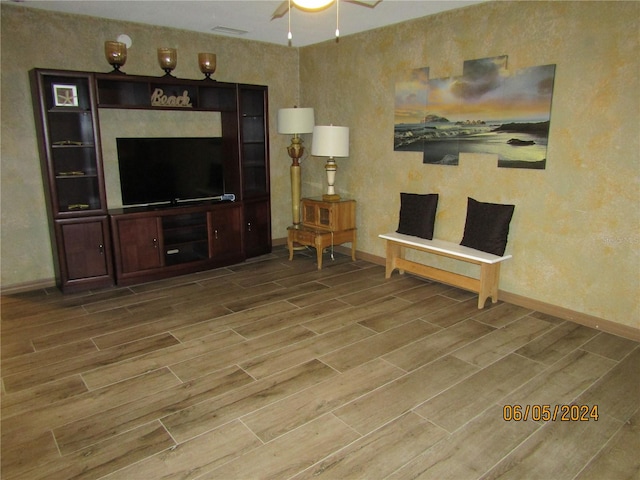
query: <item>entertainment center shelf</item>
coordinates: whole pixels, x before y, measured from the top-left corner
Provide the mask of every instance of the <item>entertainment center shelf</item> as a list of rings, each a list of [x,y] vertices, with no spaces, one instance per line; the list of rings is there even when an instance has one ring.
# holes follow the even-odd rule
[[[233,264],[271,251],[271,236],[268,137],[268,88],[264,86],[176,78],[171,76],[156,77],[42,69],[30,71],[35,114],[52,243],[57,284],[66,293],[113,285],[128,285]],[[235,195],[235,201],[198,201],[166,206],[107,208],[102,142],[116,142],[100,136],[100,109],[142,109],[152,111],[220,111],[219,167],[220,188]],[[185,166],[180,175],[203,176],[192,148],[182,147]],[[130,137],[129,132],[123,131],[121,137]],[[146,170],[146,178],[154,172]]]
[[[172,77],[153,77],[103,74],[95,74],[98,94],[98,107],[103,108],[119,108],[166,109],[187,108],[191,110],[196,110],[227,112],[236,112],[237,108],[236,84],[225,83],[212,80],[185,80]],[[171,105],[162,105],[163,97],[175,99],[175,103]],[[153,99],[157,99],[157,105],[152,105]],[[184,106],[188,99],[189,106]]]
[[[175,265],[209,258],[209,233],[212,229],[209,225],[207,212],[193,212],[162,217],[162,228],[165,250],[165,264],[170,265]],[[217,241],[216,237],[212,236],[212,241]]]

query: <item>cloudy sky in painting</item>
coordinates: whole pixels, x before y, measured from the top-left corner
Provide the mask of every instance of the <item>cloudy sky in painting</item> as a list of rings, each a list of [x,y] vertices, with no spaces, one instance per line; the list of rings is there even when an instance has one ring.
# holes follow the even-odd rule
[[[408,123],[416,123],[421,122],[424,117],[428,98],[429,68],[416,69],[408,71],[405,76],[396,81],[395,90],[395,124]]]
[[[507,71],[507,56],[491,58],[465,61],[462,76],[436,79],[428,79],[428,68],[416,70],[409,73],[396,84],[396,114],[395,123],[419,123],[427,115],[436,115],[452,121],[522,122],[531,121],[549,120],[555,68],[554,64],[527,68],[512,72]]]
[[[501,120],[508,121],[514,120],[525,121],[545,121],[550,119],[553,88],[555,73],[555,65],[543,65],[518,70],[507,76],[504,81],[502,104],[497,106],[498,111],[502,116]]]

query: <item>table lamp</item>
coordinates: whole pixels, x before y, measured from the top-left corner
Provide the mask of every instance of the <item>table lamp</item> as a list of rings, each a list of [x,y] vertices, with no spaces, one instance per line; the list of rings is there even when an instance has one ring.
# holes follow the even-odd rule
[[[349,157],[349,128],[342,126],[315,126],[313,130],[312,156],[329,157],[325,166],[328,185],[327,193],[323,195],[323,200],[328,201],[336,201],[340,200],[340,196],[336,194],[334,186],[337,167],[334,157]]]

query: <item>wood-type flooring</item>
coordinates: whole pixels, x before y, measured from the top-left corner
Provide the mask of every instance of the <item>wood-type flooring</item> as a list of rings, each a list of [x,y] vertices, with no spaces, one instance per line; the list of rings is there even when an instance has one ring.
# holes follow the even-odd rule
[[[50,289],[2,296],[1,479],[103,479],[144,480],[175,479],[500,479],[607,479],[640,478],[640,345],[636,342],[503,302],[478,310],[476,295],[397,272],[387,281],[382,266],[336,254],[333,262],[326,252],[322,271],[317,271],[314,251],[297,252],[290,263],[284,247],[276,247],[272,254],[238,265],[136,286],[69,295]]]

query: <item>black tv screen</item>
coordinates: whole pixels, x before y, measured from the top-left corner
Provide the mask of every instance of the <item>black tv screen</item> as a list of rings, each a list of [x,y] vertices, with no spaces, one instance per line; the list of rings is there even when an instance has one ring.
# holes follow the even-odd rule
[[[117,145],[122,201],[125,206],[170,203],[216,198],[224,194],[224,168],[222,138],[181,137],[179,138],[116,138]]]

